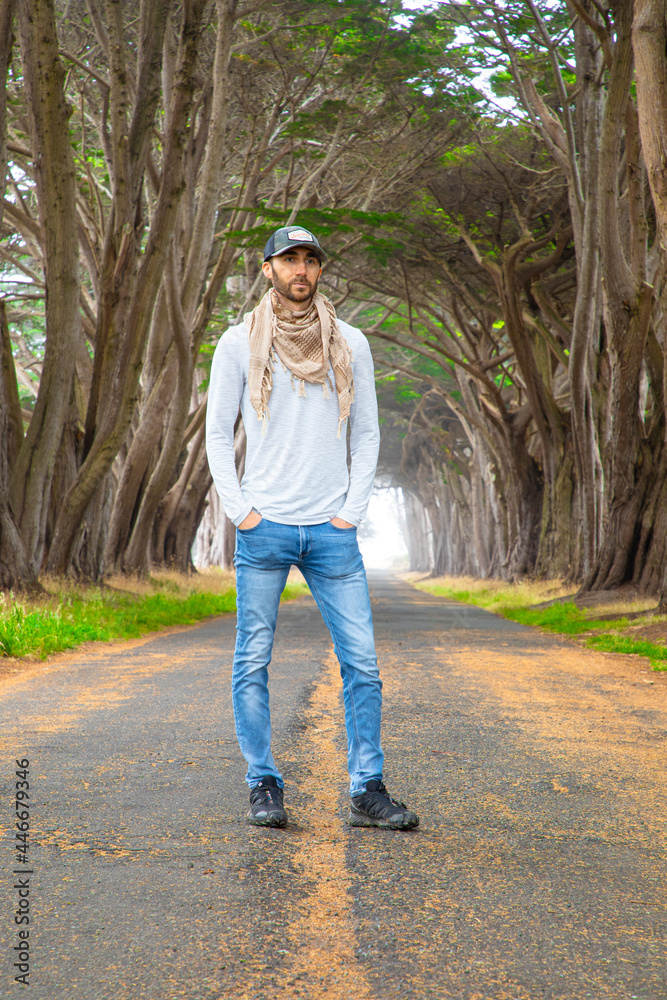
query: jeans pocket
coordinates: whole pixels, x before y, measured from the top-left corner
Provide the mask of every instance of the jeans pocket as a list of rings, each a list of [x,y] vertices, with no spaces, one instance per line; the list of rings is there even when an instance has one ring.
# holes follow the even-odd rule
[[[258,523],[250,528],[245,529],[237,528],[237,532],[244,536],[248,535],[256,531],[263,524],[264,518],[263,520],[263,516]]]

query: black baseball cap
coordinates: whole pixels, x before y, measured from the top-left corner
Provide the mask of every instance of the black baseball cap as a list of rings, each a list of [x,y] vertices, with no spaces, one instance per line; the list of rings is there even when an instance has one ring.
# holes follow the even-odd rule
[[[321,262],[327,259],[327,255],[321,247],[316,237],[310,231],[295,225],[280,228],[273,233],[267,242],[264,249],[264,262],[268,261],[272,257],[279,255],[291,248],[300,246],[309,247],[315,252]]]

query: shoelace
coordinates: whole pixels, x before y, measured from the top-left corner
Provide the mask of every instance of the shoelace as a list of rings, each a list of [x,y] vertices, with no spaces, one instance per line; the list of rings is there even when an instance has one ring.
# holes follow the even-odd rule
[[[281,790],[278,788],[270,787],[266,787],[268,788],[263,788],[264,793],[272,800],[275,798],[279,798]]]
[[[403,803],[396,800],[389,794],[383,782],[380,782],[379,787],[372,792],[367,791],[366,794],[373,796],[374,795],[381,794],[394,807],[403,809],[407,809],[407,806]],[[379,802],[376,800],[370,804],[380,810],[387,807],[384,802]]]
[[[401,808],[407,808],[406,804],[395,799],[390,795],[386,789],[385,785],[381,782],[379,791],[386,795],[389,800],[392,804]]]
[[[281,804],[281,796],[282,788],[271,786],[266,786],[260,783],[253,789],[253,792],[262,793],[268,799],[271,804]]]

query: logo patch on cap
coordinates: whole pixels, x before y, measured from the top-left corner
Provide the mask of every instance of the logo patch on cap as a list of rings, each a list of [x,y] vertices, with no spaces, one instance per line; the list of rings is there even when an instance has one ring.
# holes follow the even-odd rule
[[[304,240],[313,241],[314,239],[311,233],[303,229],[288,230],[287,237],[290,240]]]

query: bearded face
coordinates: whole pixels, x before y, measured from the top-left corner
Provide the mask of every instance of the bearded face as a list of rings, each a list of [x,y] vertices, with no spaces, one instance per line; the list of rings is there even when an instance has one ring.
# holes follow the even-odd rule
[[[297,247],[267,261],[263,268],[265,275],[271,279],[275,292],[284,300],[286,305],[307,305],[316,292],[321,271],[321,266],[318,258],[309,248]]]

